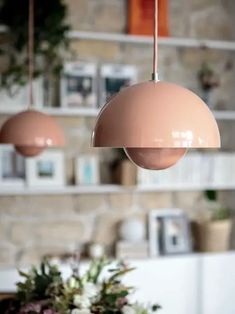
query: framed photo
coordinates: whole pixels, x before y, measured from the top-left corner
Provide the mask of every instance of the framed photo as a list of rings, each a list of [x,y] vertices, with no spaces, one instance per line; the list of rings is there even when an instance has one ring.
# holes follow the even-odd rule
[[[100,182],[100,165],[98,157],[94,155],[83,155],[76,158],[76,163],[75,167],[76,171],[75,176],[75,180],[77,185],[98,185]]]
[[[26,180],[29,187],[48,186],[56,187],[60,187],[65,185],[65,179],[64,160],[64,156],[63,152],[54,150],[49,152],[49,150],[44,152],[40,155],[36,157],[32,158],[26,158]]]
[[[23,187],[25,184],[25,159],[15,151],[14,147],[10,145],[1,145],[0,148],[0,186],[3,187]]]
[[[26,109],[28,102],[29,85],[27,84],[24,86],[13,85],[9,91],[8,91],[4,89],[0,89],[0,107],[2,110],[6,110],[6,108],[13,111]],[[41,108],[43,104],[44,93],[43,92],[43,80],[42,78],[38,78],[33,81],[34,97],[35,107],[37,108]]]
[[[89,108],[97,106],[97,68],[96,64],[92,63],[88,63],[82,62],[76,61],[78,62],[70,62],[65,64],[63,74],[61,80],[61,99],[62,107],[67,108],[74,108],[85,107]]]
[[[159,209],[151,211],[149,215],[149,240],[150,256],[152,257],[160,255],[164,255],[186,253],[191,252],[192,248],[191,237],[188,219],[182,210],[178,209]]]
[[[133,84],[137,81],[137,69],[135,66],[129,65],[125,65],[105,64],[107,65],[102,65],[100,69],[100,104],[103,105],[114,95],[120,91],[120,90]]]
[[[163,244],[164,254],[186,253],[191,251],[191,245],[188,220],[185,215],[181,214],[182,215],[176,215],[168,217],[165,218],[163,222]]]
[[[129,34],[138,35],[153,35],[154,23],[154,0],[128,0],[128,30]],[[159,36],[169,36],[169,25],[168,0],[158,0],[158,28]]]

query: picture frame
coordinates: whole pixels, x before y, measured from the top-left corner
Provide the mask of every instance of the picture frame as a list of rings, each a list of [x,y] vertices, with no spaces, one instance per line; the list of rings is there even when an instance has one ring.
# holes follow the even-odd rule
[[[0,145],[0,187],[3,188],[9,188],[13,187],[20,188],[25,186],[25,161],[24,157],[23,157],[15,151],[14,146],[10,145]]]
[[[0,110],[6,110],[6,108],[8,108],[7,110],[14,112],[15,111],[24,110],[26,109],[28,104],[29,84],[24,85],[26,86],[13,85],[10,90],[2,89],[0,89]],[[35,108],[42,108],[44,100],[44,97],[43,78],[41,77],[38,78],[33,80],[34,100]]]
[[[164,228],[162,229],[164,230],[163,243],[164,254],[174,254],[187,253],[191,252],[191,244],[189,228],[188,220],[184,214],[180,215],[176,215],[170,216],[165,218],[163,224]]]
[[[179,254],[188,253],[192,251],[192,245],[190,229],[188,220],[183,210],[175,208],[170,209],[156,209],[151,211],[149,215],[149,252],[151,257],[155,257],[161,255]]]
[[[137,80],[137,70],[136,66],[131,65],[109,64],[103,64],[100,68],[100,82],[99,91],[100,89],[99,102],[100,106],[104,105],[108,100],[116,94],[122,89],[129,86],[134,84]]]
[[[32,158],[26,158],[26,182],[29,187],[42,187],[46,186],[51,187],[61,187],[65,185],[65,176],[64,159],[64,155],[62,151],[56,150],[47,150],[40,155],[36,157]]]
[[[154,0],[128,0],[128,33],[134,35],[147,35],[152,36],[154,31]],[[169,5],[168,0],[158,0],[158,32],[159,36],[165,37],[169,36],[169,18],[168,7]]]
[[[97,64],[89,62],[75,61],[77,62],[68,62],[64,64],[64,68],[63,73],[61,79],[61,107],[74,109],[83,107],[88,108],[93,108],[97,107],[97,73]]]
[[[77,185],[96,185],[100,184],[100,164],[98,156],[89,154],[84,154],[76,158],[75,163],[75,181]]]

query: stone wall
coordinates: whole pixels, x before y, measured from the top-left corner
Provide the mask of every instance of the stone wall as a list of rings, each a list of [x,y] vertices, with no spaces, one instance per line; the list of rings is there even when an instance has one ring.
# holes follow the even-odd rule
[[[113,245],[117,236],[117,225],[123,218],[135,215],[145,220],[148,212],[153,208],[182,207],[193,219],[203,207],[203,192],[166,192],[164,193],[127,193],[96,195],[24,196],[0,197],[0,266],[27,265],[31,263],[38,262],[43,255],[50,253],[58,254],[72,250],[80,243],[96,240],[107,245],[108,252],[112,252]],[[197,72],[203,61],[209,61],[220,77],[220,86],[215,92],[213,100],[216,108],[221,109],[227,108],[231,109],[234,105],[234,87],[235,83],[234,66],[234,53],[201,49],[166,48],[161,46],[159,59],[161,78],[181,84],[198,92]],[[234,38],[233,21],[235,14],[232,1],[225,1],[224,6],[220,0],[170,0],[170,32],[172,36],[178,36],[220,39],[230,39]],[[126,0],[67,0],[70,10],[69,18],[75,30],[85,30],[109,32],[124,32],[126,28]],[[148,80],[151,72],[152,50],[150,46],[134,44],[104,43],[96,41],[89,41],[79,40],[71,43],[72,48],[76,51],[77,57],[86,60],[94,60],[100,63],[105,62],[135,64],[138,68],[140,80]],[[80,153],[89,151],[90,133],[94,122],[94,118],[60,118],[59,122],[64,126],[68,145],[65,149],[66,157],[66,171],[67,183],[71,183],[73,179],[73,158]],[[226,123],[221,123],[222,139],[224,148],[231,148],[233,125]],[[110,151],[105,150],[102,155],[104,160],[110,157]],[[227,198],[222,196],[225,203]]]

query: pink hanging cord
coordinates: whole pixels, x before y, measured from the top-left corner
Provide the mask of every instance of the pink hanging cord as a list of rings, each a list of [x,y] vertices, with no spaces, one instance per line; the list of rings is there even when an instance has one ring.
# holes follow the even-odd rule
[[[158,81],[158,0],[155,0],[154,11],[154,44],[153,61],[153,71],[152,78],[154,81]]]
[[[33,88],[33,84],[34,64],[34,0],[29,0],[29,14],[28,33],[28,38],[29,36],[28,43],[28,54],[29,70],[28,74],[29,78],[29,108],[27,109],[31,109],[33,106],[34,101]]]

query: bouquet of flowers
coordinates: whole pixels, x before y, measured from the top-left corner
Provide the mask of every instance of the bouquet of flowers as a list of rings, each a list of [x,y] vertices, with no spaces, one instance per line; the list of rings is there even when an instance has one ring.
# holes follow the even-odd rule
[[[117,263],[113,268],[108,261],[104,259],[92,261],[89,268],[83,276],[80,276],[78,271],[74,271],[72,275],[68,280],[64,281],[58,268],[44,261],[41,265],[39,269],[33,267],[29,273],[20,272],[20,275],[24,277],[24,282],[17,283],[17,296],[13,299],[4,301],[0,305],[0,312],[6,314],[93,314],[149,314],[160,309],[160,305],[155,305],[146,307],[138,303],[133,303],[128,298],[134,289],[123,284],[121,280],[124,275],[134,269],[128,267],[123,263]],[[109,265],[107,276],[102,276],[103,269]]]

